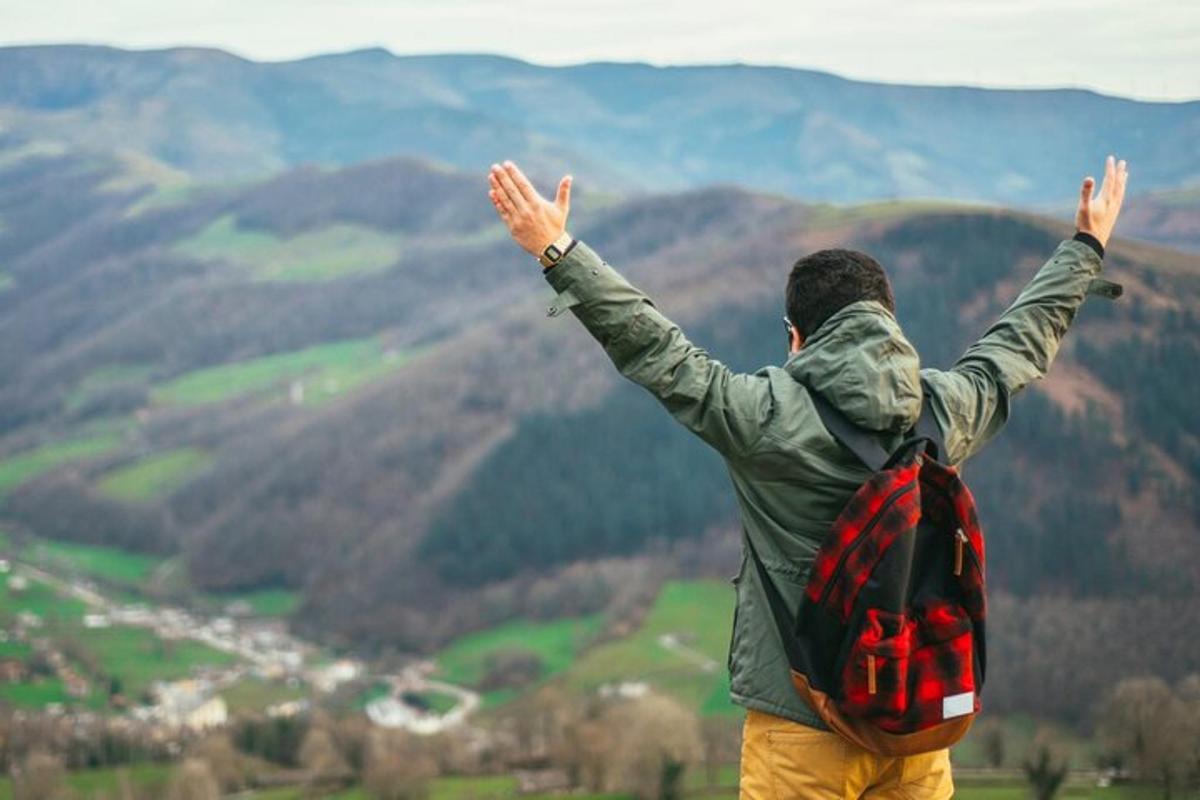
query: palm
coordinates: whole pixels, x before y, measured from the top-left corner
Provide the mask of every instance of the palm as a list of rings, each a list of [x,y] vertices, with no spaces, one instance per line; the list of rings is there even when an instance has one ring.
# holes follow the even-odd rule
[[[560,182],[553,203],[540,195],[521,170],[512,161],[505,161],[503,165],[493,164],[489,176],[490,189],[489,196],[498,213],[508,228],[513,239],[522,247],[535,256],[539,254],[564,231],[570,203],[571,175],[566,175]]]

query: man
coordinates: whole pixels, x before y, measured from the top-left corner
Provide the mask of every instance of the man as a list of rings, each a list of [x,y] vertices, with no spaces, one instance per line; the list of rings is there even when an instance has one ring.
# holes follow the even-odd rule
[[[1103,253],[1122,204],[1127,177],[1126,163],[1107,157],[1103,184],[1095,197],[1092,177],[1083,179],[1074,239],[1064,240],[1004,314],[948,371],[920,367],[917,353],[897,324],[891,287],[881,266],[866,253],[827,249],[799,259],[788,278],[785,297],[789,355],[783,367],[766,367],[753,374],[736,374],[689,341],[652,303],[585,243],[565,232],[572,177],[562,178],[553,203],[542,198],[515,164],[491,165],[489,196],[517,243],[542,262],[546,279],[558,293],[548,312],[553,317],[569,308],[601,345],[622,374],[650,390],[676,419],[714,447],[726,460],[742,514],[743,529],[793,612],[801,599],[814,556],[832,522],[869,473],[822,425],[809,394],[815,390],[891,450],[916,421],[926,392],[945,443],[944,461],[957,465],[973,455],[997,433],[1009,416],[1011,398],[1031,381],[1045,375],[1076,312],[1088,293],[1114,287],[1100,279]],[[741,766],[741,798],[947,798],[953,795],[948,749],[907,757],[880,757],[831,732],[794,691],[781,642],[755,569],[748,569],[743,546],[729,663],[732,699],[746,709]]]

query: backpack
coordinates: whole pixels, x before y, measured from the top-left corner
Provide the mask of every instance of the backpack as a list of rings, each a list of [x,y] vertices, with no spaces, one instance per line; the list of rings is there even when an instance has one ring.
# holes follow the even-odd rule
[[[857,427],[816,392],[810,392],[822,422],[833,436],[874,472],[845,506],[817,552],[798,612],[792,615],[747,537],[748,545],[787,653],[793,686],[831,729],[870,751],[889,756],[917,754],[947,747],[964,736],[981,707],[980,695],[986,666],[984,630],[985,612],[984,544],[972,496],[955,468],[936,460],[945,450],[926,392],[920,419],[894,453],[887,453],[872,434]]]

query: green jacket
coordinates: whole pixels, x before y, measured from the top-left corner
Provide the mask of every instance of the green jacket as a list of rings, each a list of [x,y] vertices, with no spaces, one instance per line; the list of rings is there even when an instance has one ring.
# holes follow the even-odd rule
[[[816,389],[858,425],[877,432],[889,450],[917,420],[925,381],[951,462],[958,464],[973,455],[997,433],[1009,416],[1011,397],[1033,380],[1045,376],[1066,331],[1088,292],[1115,296],[1114,285],[1100,279],[1101,255],[1081,241],[1064,240],[1008,310],[948,371],[920,367],[919,356],[891,313],[873,300],[850,304],[828,319],[782,367],[767,366],[752,374],[735,373],[688,340],[642,291],[633,286],[581,239],[544,275],[557,293],[547,312],[553,318],[569,308],[599,342],[622,375],[648,389],[676,419],[724,456],[740,507],[744,536],[751,538],[773,581],[793,610],[800,601],[813,558],[833,520],[869,474],[824,428],[810,400],[809,388]],[[747,567],[746,546],[736,578],[736,605],[728,664],[733,702],[820,728],[826,727],[793,689],[784,652],[755,569]]]

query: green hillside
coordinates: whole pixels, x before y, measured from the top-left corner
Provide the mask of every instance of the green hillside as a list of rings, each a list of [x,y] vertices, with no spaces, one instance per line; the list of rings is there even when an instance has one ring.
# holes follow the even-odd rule
[[[240,229],[234,216],[227,215],[217,219],[202,231],[176,245],[177,253],[199,259],[225,261],[242,268],[256,280],[290,281],[323,280],[380,270],[389,266],[398,259],[400,239],[362,226],[348,225],[333,225],[286,239],[268,233]]]
[[[118,446],[120,441],[116,435],[101,435],[47,444],[28,451],[19,452],[0,461],[0,496],[29,479],[63,464],[110,452]]]
[[[645,682],[656,690],[676,697],[700,714],[735,714],[736,708],[728,701],[728,677],[726,665],[733,610],[733,590],[727,581],[672,581],[665,585],[637,631],[627,638],[601,645],[589,651],[571,666],[565,677],[567,685],[583,691],[594,691],[602,685],[623,682]],[[673,636],[679,643],[679,651],[662,645],[663,636]]]
[[[338,394],[347,392],[400,366],[406,359],[406,355],[397,351],[384,349],[376,338],[322,344],[301,350],[261,357],[189,372],[155,388],[150,395],[155,402],[167,405],[195,405],[218,402],[245,395],[274,390],[283,396],[294,382],[305,388],[302,402],[308,405],[317,405]]]

